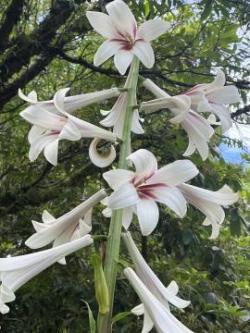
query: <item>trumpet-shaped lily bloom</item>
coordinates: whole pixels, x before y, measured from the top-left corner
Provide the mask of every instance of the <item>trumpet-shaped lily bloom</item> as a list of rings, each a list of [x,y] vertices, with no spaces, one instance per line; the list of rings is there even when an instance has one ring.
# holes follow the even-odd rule
[[[44,156],[51,164],[56,165],[58,158],[58,145],[59,141],[64,139],[72,141],[76,141],[82,138],[97,138],[112,142],[116,142],[116,136],[112,133],[71,115],[64,111],[64,97],[68,89],[61,89],[54,95],[54,104],[58,111],[58,113],[51,112],[37,104],[29,107],[24,110],[20,114],[24,119],[33,125],[29,133],[28,138],[30,144],[29,157],[31,161],[34,161],[43,150]]]
[[[102,126],[107,127],[113,127],[113,133],[117,135],[120,139],[122,136],[127,105],[128,100],[127,99],[127,94],[128,93],[124,92],[118,98],[116,102],[110,111],[101,111],[103,115],[106,115],[106,119],[105,117],[100,123]],[[131,129],[134,133],[138,134],[142,134],[145,132],[144,131],[140,123],[139,113],[137,109],[133,111],[133,116]]]
[[[189,96],[181,95],[170,97],[166,92],[161,89],[154,83],[148,79],[144,81],[144,86],[155,95],[158,99],[147,102],[142,103],[142,110],[145,110],[145,112],[150,113],[157,111],[157,110],[167,108],[174,114],[174,118],[170,120],[173,123],[180,123],[181,127],[185,130],[188,135],[189,143],[187,148],[183,155],[184,156],[189,156],[193,154],[197,150],[203,160],[207,159],[209,153],[209,149],[208,144],[210,139],[214,133],[214,131],[209,122],[199,114],[191,110],[191,100]]]
[[[206,84],[198,84],[184,94],[191,98],[192,104],[193,109],[199,112],[210,112],[216,115],[216,117],[220,119],[221,124],[223,133],[231,128],[232,124],[230,113],[226,105],[234,103],[240,102],[240,96],[238,90],[235,86],[231,85],[225,86],[226,80],[224,72],[221,70],[219,68],[217,74],[213,82]]]
[[[194,333],[180,322],[157,298],[151,291],[151,288],[148,288],[131,268],[127,268],[123,271],[125,275],[142,302],[143,305],[133,311],[139,315],[143,313],[147,315],[144,316],[144,325],[142,333],[146,333],[150,332],[153,326],[155,326],[157,333]]]
[[[138,216],[139,224],[143,235],[149,235],[155,228],[158,222],[159,216],[159,209],[156,202],[162,203],[166,205],[175,212],[178,216],[183,217],[186,213],[186,201],[177,186],[178,185],[193,178],[198,174],[198,170],[192,162],[188,160],[179,160],[158,169],[157,161],[154,155],[149,150],[141,149],[129,155],[127,159],[134,164],[136,171],[134,172],[122,169],[112,170],[103,174],[103,177],[114,191],[108,198],[108,206],[112,209],[117,209],[124,208],[123,213],[123,225],[127,230],[131,222],[134,213]]]
[[[9,307],[5,304],[15,300],[15,291],[35,276],[62,258],[84,247],[91,245],[94,242],[89,234],[84,237],[51,249],[30,254],[13,257],[4,258],[0,258],[0,279],[1,283],[0,290],[0,312],[4,314],[9,312]]]
[[[204,189],[187,184],[183,184],[178,187],[184,196],[189,203],[201,211],[206,217],[203,223],[203,225],[207,226],[211,225],[212,229],[212,233],[209,239],[214,239],[218,237],[221,225],[225,218],[225,212],[221,206],[227,206],[232,204],[236,202],[239,198],[239,194],[234,192],[225,184],[220,190],[216,191],[212,191]]]
[[[64,97],[64,110],[68,113],[72,113],[78,109],[92,104],[101,102],[108,99],[119,96],[120,92],[119,88],[113,88],[109,89],[95,92]],[[36,91],[31,91],[27,96],[23,93],[21,89],[18,90],[18,96],[26,102],[30,103],[34,109],[37,105],[38,109],[41,108],[51,112],[58,113],[58,109],[56,107],[53,99],[45,101],[38,101],[37,95]]]
[[[134,264],[136,273],[145,285],[152,293],[162,304],[169,311],[169,303],[181,309],[187,307],[191,302],[184,300],[177,296],[179,288],[176,282],[172,281],[167,288],[165,287],[159,279],[146,262],[141,254],[138,249],[129,232],[123,234],[123,239],[125,242],[127,248]],[[138,309],[138,307],[135,308]]]
[[[25,243],[28,246],[33,249],[37,249],[41,247],[45,246],[53,242],[53,247],[58,246],[71,241],[75,239],[79,238],[87,234],[91,231],[92,227],[92,208],[97,204],[104,198],[107,196],[104,190],[100,190],[88,199],[80,204],[76,207],[70,211],[58,218],[54,218],[49,212],[45,210],[42,215],[43,224],[36,221],[32,221],[36,233],[27,239]],[[63,260],[60,261],[63,263]]]
[[[127,5],[121,0],[115,0],[108,4],[106,8],[108,15],[103,13],[92,11],[87,11],[87,17],[94,30],[105,38],[107,39],[99,48],[94,57],[94,63],[97,67],[114,55],[114,63],[120,74],[124,74],[131,63],[134,55],[138,57],[143,64],[150,69],[155,63],[154,52],[151,46],[150,42],[158,37],[167,31],[169,27],[168,23],[158,18],[151,20],[145,22],[138,27],[134,16]]]

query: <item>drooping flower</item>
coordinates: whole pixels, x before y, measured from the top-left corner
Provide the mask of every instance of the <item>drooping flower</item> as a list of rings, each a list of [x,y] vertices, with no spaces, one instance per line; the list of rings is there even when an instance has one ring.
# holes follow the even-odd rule
[[[108,206],[112,209],[117,209],[124,208],[123,213],[123,225],[127,230],[131,222],[134,213],[138,216],[139,224],[143,235],[149,235],[155,228],[158,222],[159,216],[159,209],[156,202],[162,203],[166,205],[175,212],[178,216],[183,217],[186,213],[186,201],[177,186],[189,180],[197,175],[198,171],[194,164],[188,160],[182,160],[176,161],[163,167],[158,170],[157,161],[154,155],[149,151],[145,149],[141,149],[129,155],[127,159],[131,161],[134,165],[136,170],[135,172],[119,169],[108,171],[102,175],[114,192],[107,198]]]
[[[109,15],[103,13],[92,11],[87,12],[87,17],[94,30],[107,39],[99,48],[94,57],[94,63],[97,67],[114,55],[114,63],[120,74],[124,74],[131,63],[134,55],[138,57],[143,64],[150,69],[155,63],[154,52],[151,46],[150,42],[158,37],[167,31],[169,27],[168,23],[158,18],[151,20],[145,22],[138,27],[134,16],[128,6],[121,0],[114,0],[105,7]]]
[[[225,86],[226,80],[224,72],[218,68],[217,74],[213,82],[206,84],[199,84],[184,93],[191,98],[192,105],[192,109],[199,112],[209,112],[215,114],[220,120],[222,128],[223,133],[230,129],[232,125],[232,121],[230,113],[226,105],[234,103],[240,102],[240,96],[237,88],[233,85]]]
[[[157,298],[151,291],[151,288],[149,288],[145,285],[134,271],[130,268],[126,268],[124,271],[125,275],[142,302],[143,305],[136,309],[134,312],[139,315],[145,312],[144,322],[143,333],[148,333],[152,328],[152,324],[154,325],[158,333],[194,333],[180,322]]]
[[[97,138],[112,142],[116,142],[116,136],[110,132],[78,118],[66,112],[64,108],[64,101],[65,95],[68,89],[61,89],[55,94],[53,102],[53,109],[55,106],[57,113],[48,110],[37,104],[29,107],[24,110],[20,114],[24,119],[33,125],[28,136],[28,140],[30,144],[29,157],[31,161],[34,161],[43,150],[46,159],[53,165],[57,165],[58,155],[58,145],[59,141],[64,139],[72,141],[76,141],[82,138]]]
[[[212,233],[209,239],[214,239],[218,237],[221,225],[225,218],[225,212],[221,206],[227,206],[232,204],[236,202],[239,198],[239,194],[234,192],[225,184],[220,190],[216,191],[212,191],[200,188],[192,185],[186,184],[182,184],[178,186],[178,187],[184,196],[187,201],[192,205],[201,211],[206,217],[203,223],[203,225],[207,226],[211,225],[212,229]]]
[[[190,301],[184,300],[177,296],[179,288],[176,282],[172,281],[167,288],[165,287],[159,279],[146,262],[141,254],[138,249],[129,232],[122,234],[122,236],[134,265],[136,273],[141,280],[145,285],[158,300],[166,309],[166,310],[170,311],[169,304],[170,303],[178,308],[182,309],[186,307],[190,304]],[[132,312],[138,315],[142,315],[137,312],[143,312],[145,321],[144,326],[149,325],[150,317],[145,310],[142,304],[133,309]],[[151,320],[151,328],[153,327],[153,323]]]
[[[179,95],[171,97],[165,91],[161,89],[154,83],[150,79],[146,79],[143,84],[146,88],[154,94],[158,99],[142,103],[142,108],[145,112],[150,113],[154,112],[160,109],[168,109],[175,115],[170,121],[175,124],[180,123],[181,126],[186,132],[188,134],[189,142],[188,146],[186,150],[183,154],[183,156],[190,156],[197,150],[203,160],[207,159],[209,152],[209,148],[208,143],[214,133],[214,131],[209,122],[199,114],[191,109],[191,100],[189,96]]]
[[[0,258],[0,279],[1,283],[0,288],[0,311],[3,315],[9,312],[9,307],[5,304],[15,300],[15,291],[35,276],[62,258],[84,247],[91,245],[93,241],[90,235],[85,235],[84,237],[48,250],[38,252],[30,254],[13,257]]]
[[[85,107],[92,104],[101,102],[108,99],[119,96],[120,92],[119,88],[113,88],[109,89],[95,92],[76,95],[72,96],[68,96],[64,97],[64,110],[68,113],[72,113],[78,109]],[[41,108],[51,112],[58,113],[58,110],[54,103],[54,99],[45,101],[38,101],[37,95],[36,91],[32,91],[26,96],[20,88],[18,91],[18,96],[26,102],[32,105],[28,107],[29,110],[31,106],[34,111],[38,106],[38,112],[40,108]]]
[[[63,215],[58,218],[56,218],[49,213],[49,212],[45,210],[42,215],[43,224],[36,221],[32,221],[36,233],[31,236],[26,240],[25,244],[29,247],[33,249],[37,249],[47,245],[53,242],[53,247],[55,247],[79,238],[87,234],[91,231],[92,227],[92,208],[104,198],[106,197],[106,193],[104,190],[100,190],[89,198],[70,211]]]
[[[122,92],[124,93],[121,93],[114,105],[110,111],[106,111],[102,110],[101,113],[106,116],[100,123],[102,126],[107,127],[113,127],[113,133],[117,135],[120,138],[122,138],[124,124],[127,106],[128,100],[128,93],[126,92]],[[138,109],[133,110],[133,115],[131,127],[131,131],[137,134],[142,134],[145,132],[144,131],[140,123],[140,119]],[[125,86],[126,88],[126,84],[125,82]]]

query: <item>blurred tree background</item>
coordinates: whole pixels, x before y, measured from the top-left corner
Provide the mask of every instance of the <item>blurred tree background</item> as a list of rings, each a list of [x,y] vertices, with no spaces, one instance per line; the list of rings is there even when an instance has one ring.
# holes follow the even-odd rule
[[[119,76],[110,60],[98,69],[93,64],[93,55],[103,39],[93,32],[86,19],[86,9],[105,10],[106,1],[60,0],[0,0],[0,242],[0,256],[23,254],[30,252],[23,243],[33,232],[31,220],[40,220],[44,208],[58,217],[68,211],[103,185],[102,170],[91,165],[88,155],[89,140],[78,142],[60,142],[59,165],[53,168],[41,155],[34,163],[29,163],[27,134],[30,126],[20,118],[19,114],[26,104],[16,96],[19,87],[26,93],[36,89],[40,100],[50,99],[59,88],[71,87],[71,95],[123,85],[124,79]],[[136,222],[131,229],[144,255],[156,273],[166,285],[173,279],[179,283],[182,298],[191,299],[192,305],[182,312],[173,309],[174,313],[184,324],[197,333],[250,333],[250,265],[249,261],[250,237],[248,233],[250,174],[247,164],[249,156],[245,155],[245,163],[236,165],[226,163],[217,148],[222,142],[232,147],[242,147],[242,142],[225,138],[217,131],[212,141],[209,159],[204,164],[196,153],[191,158],[201,172],[193,183],[216,191],[225,183],[241,193],[241,201],[227,210],[227,216],[219,238],[215,241],[209,241],[210,229],[202,226],[203,216],[196,210],[189,208],[188,214],[182,221],[162,207],[160,223],[155,231],[148,239],[141,237]],[[250,2],[246,0],[166,0],[160,1],[138,0],[128,2],[137,18],[142,21],[159,15],[171,23],[171,30],[154,43],[156,62],[154,68],[150,70],[141,67],[141,75],[151,78],[171,94],[181,93],[196,84],[213,81],[213,67],[222,67],[226,73],[227,83],[237,85],[242,97],[242,103],[232,109],[232,119],[240,124],[250,123],[250,53],[249,49],[250,33]],[[90,250],[85,250],[69,257],[67,266],[55,265],[32,280],[18,291],[16,301],[10,304],[11,313],[0,317],[1,333],[89,333],[87,300],[95,316],[98,307],[94,297],[93,269],[89,262]],[[160,112],[149,116],[144,120],[145,136],[133,136],[133,149],[146,148],[158,156],[160,166],[180,158],[187,145],[187,135],[167,121],[168,114]],[[114,324],[114,332],[141,332],[142,321],[134,316],[125,314],[139,301],[120,273],[116,297],[115,314],[126,312]],[[77,116],[97,124],[101,120],[100,109],[110,109],[115,100],[78,110]],[[99,206],[93,216],[94,234],[107,234],[109,220],[103,217]],[[140,86],[139,99],[144,101],[153,97]],[[122,258],[127,261],[126,251],[122,247]],[[95,244],[105,248],[105,242]]]

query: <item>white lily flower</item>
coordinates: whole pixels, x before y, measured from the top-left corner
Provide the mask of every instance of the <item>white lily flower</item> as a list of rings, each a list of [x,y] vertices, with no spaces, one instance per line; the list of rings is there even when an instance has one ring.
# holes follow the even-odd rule
[[[185,308],[190,305],[190,301],[184,300],[177,296],[179,288],[176,282],[174,281],[171,282],[168,287],[165,287],[156,275],[149,266],[139,251],[129,232],[122,234],[122,236],[134,264],[136,273],[141,280],[145,285],[169,312],[170,311],[169,304],[170,303],[177,307],[181,309]],[[135,313],[138,309],[142,310],[140,305],[133,309],[132,312]],[[146,323],[148,321],[146,317]]]
[[[97,204],[104,198],[106,197],[106,193],[104,190],[100,190],[89,198],[70,211],[63,215],[58,218],[56,218],[49,213],[49,212],[45,210],[42,215],[43,224],[36,221],[32,221],[36,233],[31,236],[26,240],[25,244],[29,247],[33,249],[37,249],[47,245],[53,242],[53,247],[55,247],[79,238],[87,234],[91,231],[92,227],[92,208]]]
[[[88,11],[86,15],[91,25],[95,31],[107,39],[99,48],[96,53],[94,59],[94,63],[97,67],[114,55],[114,63],[120,74],[124,74],[131,63],[134,55],[138,57],[143,64],[150,69],[155,63],[154,52],[151,46],[150,42],[158,37],[169,29],[169,24],[166,22],[158,18],[151,20],[145,22],[138,27],[134,16],[126,3],[121,0],[116,0],[109,3],[106,7],[108,15],[103,13],[92,11]]]
[[[216,115],[220,120],[222,128],[223,133],[230,129],[232,125],[232,121],[230,113],[228,109],[225,105],[240,102],[240,96],[237,88],[233,85],[225,86],[226,80],[224,72],[218,68],[217,74],[213,82],[206,84],[198,84],[184,94],[191,98],[192,104],[193,109],[199,112],[210,112]]]
[[[168,94],[149,79],[146,79],[143,84],[143,85],[157,97],[158,99],[147,102],[142,103],[142,108],[145,112],[150,113],[157,111],[157,110],[167,108],[174,114],[174,118],[169,120],[173,123],[180,123],[181,126],[186,132],[188,134],[189,142],[188,146],[186,150],[183,154],[183,156],[189,156],[193,154],[197,150],[201,156],[202,160],[206,160],[208,156],[209,152],[208,144],[210,139],[214,133],[214,131],[209,122],[199,114],[191,110],[191,100],[189,96],[181,95],[171,97]]]
[[[124,93],[121,93],[114,105],[110,111],[106,111],[102,110],[101,113],[106,116],[100,123],[102,126],[107,127],[113,127],[113,133],[117,135],[120,138],[122,138],[123,131],[126,111],[127,107],[128,99],[128,93],[126,92],[122,92]],[[133,112],[133,115],[131,127],[131,131],[137,134],[142,134],[145,132],[144,131],[140,123],[140,119],[138,110],[136,108]],[[126,88],[126,84],[125,82],[125,86]]]
[[[71,115],[64,111],[64,97],[68,89],[61,89],[54,95],[54,105],[57,109],[58,113],[51,112],[41,106],[36,105],[30,106],[19,114],[27,121],[33,125],[28,136],[28,140],[30,144],[29,159],[33,162],[43,150],[46,159],[53,165],[57,165],[58,155],[58,145],[59,141],[64,139],[72,141],[76,141],[82,138],[97,138],[112,142],[116,142],[116,136],[112,133]]]
[[[89,234],[81,238],[51,249],[34,253],[14,257],[0,258],[0,279],[1,283],[0,290],[0,312],[4,314],[9,312],[9,307],[5,304],[15,300],[15,291],[35,276],[62,258],[84,247],[91,245],[94,241]]]
[[[143,235],[149,235],[155,228],[158,222],[159,216],[159,209],[156,202],[162,203],[166,205],[175,212],[178,216],[183,217],[186,213],[186,201],[177,186],[182,183],[189,180],[197,175],[199,171],[191,161],[187,160],[182,160],[176,161],[163,167],[158,170],[157,161],[154,155],[149,151],[145,149],[141,149],[131,154],[126,158],[134,164],[136,172],[121,169],[111,170],[102,175],[114,192],[107,198],[108,206],[112,209],[117,209],[124,208],[123,213],[123,227],[128,230],[134,212],[138,216],[139,224]]]
[[[239,200],[239,193],[233,192],[229,186],[225,185],[218,191],[212,191],[200,188],[192,185],[187,184],[183,184],[178,186],[184,196],[189,203],[201,211],[206,217],[203,223],[203,225],[207,226],[211,225],[212,229],[212,233],[209,239],[214,239],[218,237],[220,231],[221,225],[225,218],[225,212],[221,206],[227,206],[232,204]]]
[[[158,333],[194,333],[184,325],[168,310],[166,308],[154,295],[151,291],[141,280],[134,271],[130,268],[125,268],[124,273],[127,278],[135,291],[139,297],[143,304],[143,305],[136,309],[135,309],[134,313],[139,315],[143,313],[145,314],[146,322],[144,318],[144,325],[142,333],[147,333],[151,330],[153,325],[154,325]]]
[[[72,113],[78,109],[85,107],[94,103],[98,103],[111,98],[119,96],[120,92],[119,88],[113,88],[109,89],[95,92],[64,97],[64,110],[68,113]],[[54,103],[54,99],[45,101],[38,101],[37,95],[36,91],[32,91],[26,96],[20,88],[18,91],[18,96],[26,102],[30,103],[34,107],[38,106],[38,110],[41,108],[51,112],[58,113],[58,109],[56,107]]]

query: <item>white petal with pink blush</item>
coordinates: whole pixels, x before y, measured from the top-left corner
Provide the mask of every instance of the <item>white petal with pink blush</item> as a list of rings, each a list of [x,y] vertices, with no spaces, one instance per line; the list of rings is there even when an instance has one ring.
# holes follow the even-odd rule
[[[166,22],[158,18],[144,22],[144,23],[137,27],[137,23],[133,14],[125,2],[121,0],[114,0],[107,5],[106,8],[108,15],[101,13],[92,11],[88,11],[86,15],[90,23],[96,32],[100,34],[107,39],[99,48],[96,53],[94,59],[94,63],[97,67],[114,55],[114,62],[116,67],[120,74],[124,75],[131,63],[134,55],[136,55],[147,68],[151,68],[154,64],[155,60],[153,50],[150,44],[150,42],[166,32],[169,28],[169,24]]]
[[[225,185],[218,191],[212,191],[201,188],[187,184],[183,184],[178,186],[188,203],[201,211],[206,217],[205,222],[204,220],[203,225],[212,227],[212,231],[210,239],[214,239],[218,237],[220,231],[221,225],[225,218],[225,213],[222,207],[226,207],[238,201],[239,197],[238,193],[233,192],[229,186]]]
[[[210,124],[210,122],[198,113],[191,110],[191,100],[190,96],[186,95],[181,95],[170,97],[165,91],[160,88],[154,83],[148,79],[144,81],[143,85],[157,97],[157,99],[150,101],[142,103],[142,109],[147,113],[151,113],[157,111],[161,109],[168,109],[174,114],[174,118],[170,119],[170,122],[177,124],[179,123],[181,127],[185,130],[188,136],[189,142],[188,146],[186,150],[183,154],[183,156],[190,156],[197,150],[203,160],[207,160],[209,152],[209,147],[208,145],[211,138],[214,133],[214,131]]]
[[[57,165],[58,159],[58,144],[60,140],[78,141],[82,138],[96,138],[111,142],[116,142],[116,135],[106,130],[73,116],[65,111],[65,95],[69,89],[60,89],[55,95],[53,101],[53,109],[47,109],[46,104],[38,104],[29,106],[23,111],[20,114],[24,119],[33,125],[29,133],[28,137],[30,145],[29,157],[31,161],[36,160],[40,153],[43,151],[46,159],[53,165]],[[92,149],[92,156],[96,157]],[[113,156],[115,158],[114,153]]]
[[[218,68],[217,74],[213,82],[205,84],[199,84],[184,93],[191,98],[192,104],[192,109],[193,109],[199,112],[207,112],[215,114],[221,123],[223,133],[230,129],[232,125],[232,121],[229,109],[228,109],[227,105],[240,102],[241,98],[237,88],[233,85],[229,85],[225,86],[226,80],[224,72]]]
[[[131,222],[133,214],[137,215],[141,231],[143,235],[147,235],[151,234],[157,225],[159,218],[159,210],[157,202],[165,204],[177,214],[181,218],[186,214],[186,200],[177,186],[193,178],[198,174],[198,170],[192,162],[187,160],[180,160],[158,169],[156,157],[151,152],[145,149],[140,149],[128,156],[128,159],[135,165],[135,172],[119,169],[109,171],[103,174],[103,177],[114,191],[107,199],[108,208],[115,209],[125,208],[123,222],[123,226],[127,229]]]
[[[154,327],[158,333],[194,333],[178,320],[161,302],[153,293],[151,290],[151,287],[147,287],[136,273],[130,267],[123,270],[126,277],[139,297],[142,303],[140,306],[133,309],[133,312],[138,315],[144,314],[144,320],[143,333],[148,333]]]

